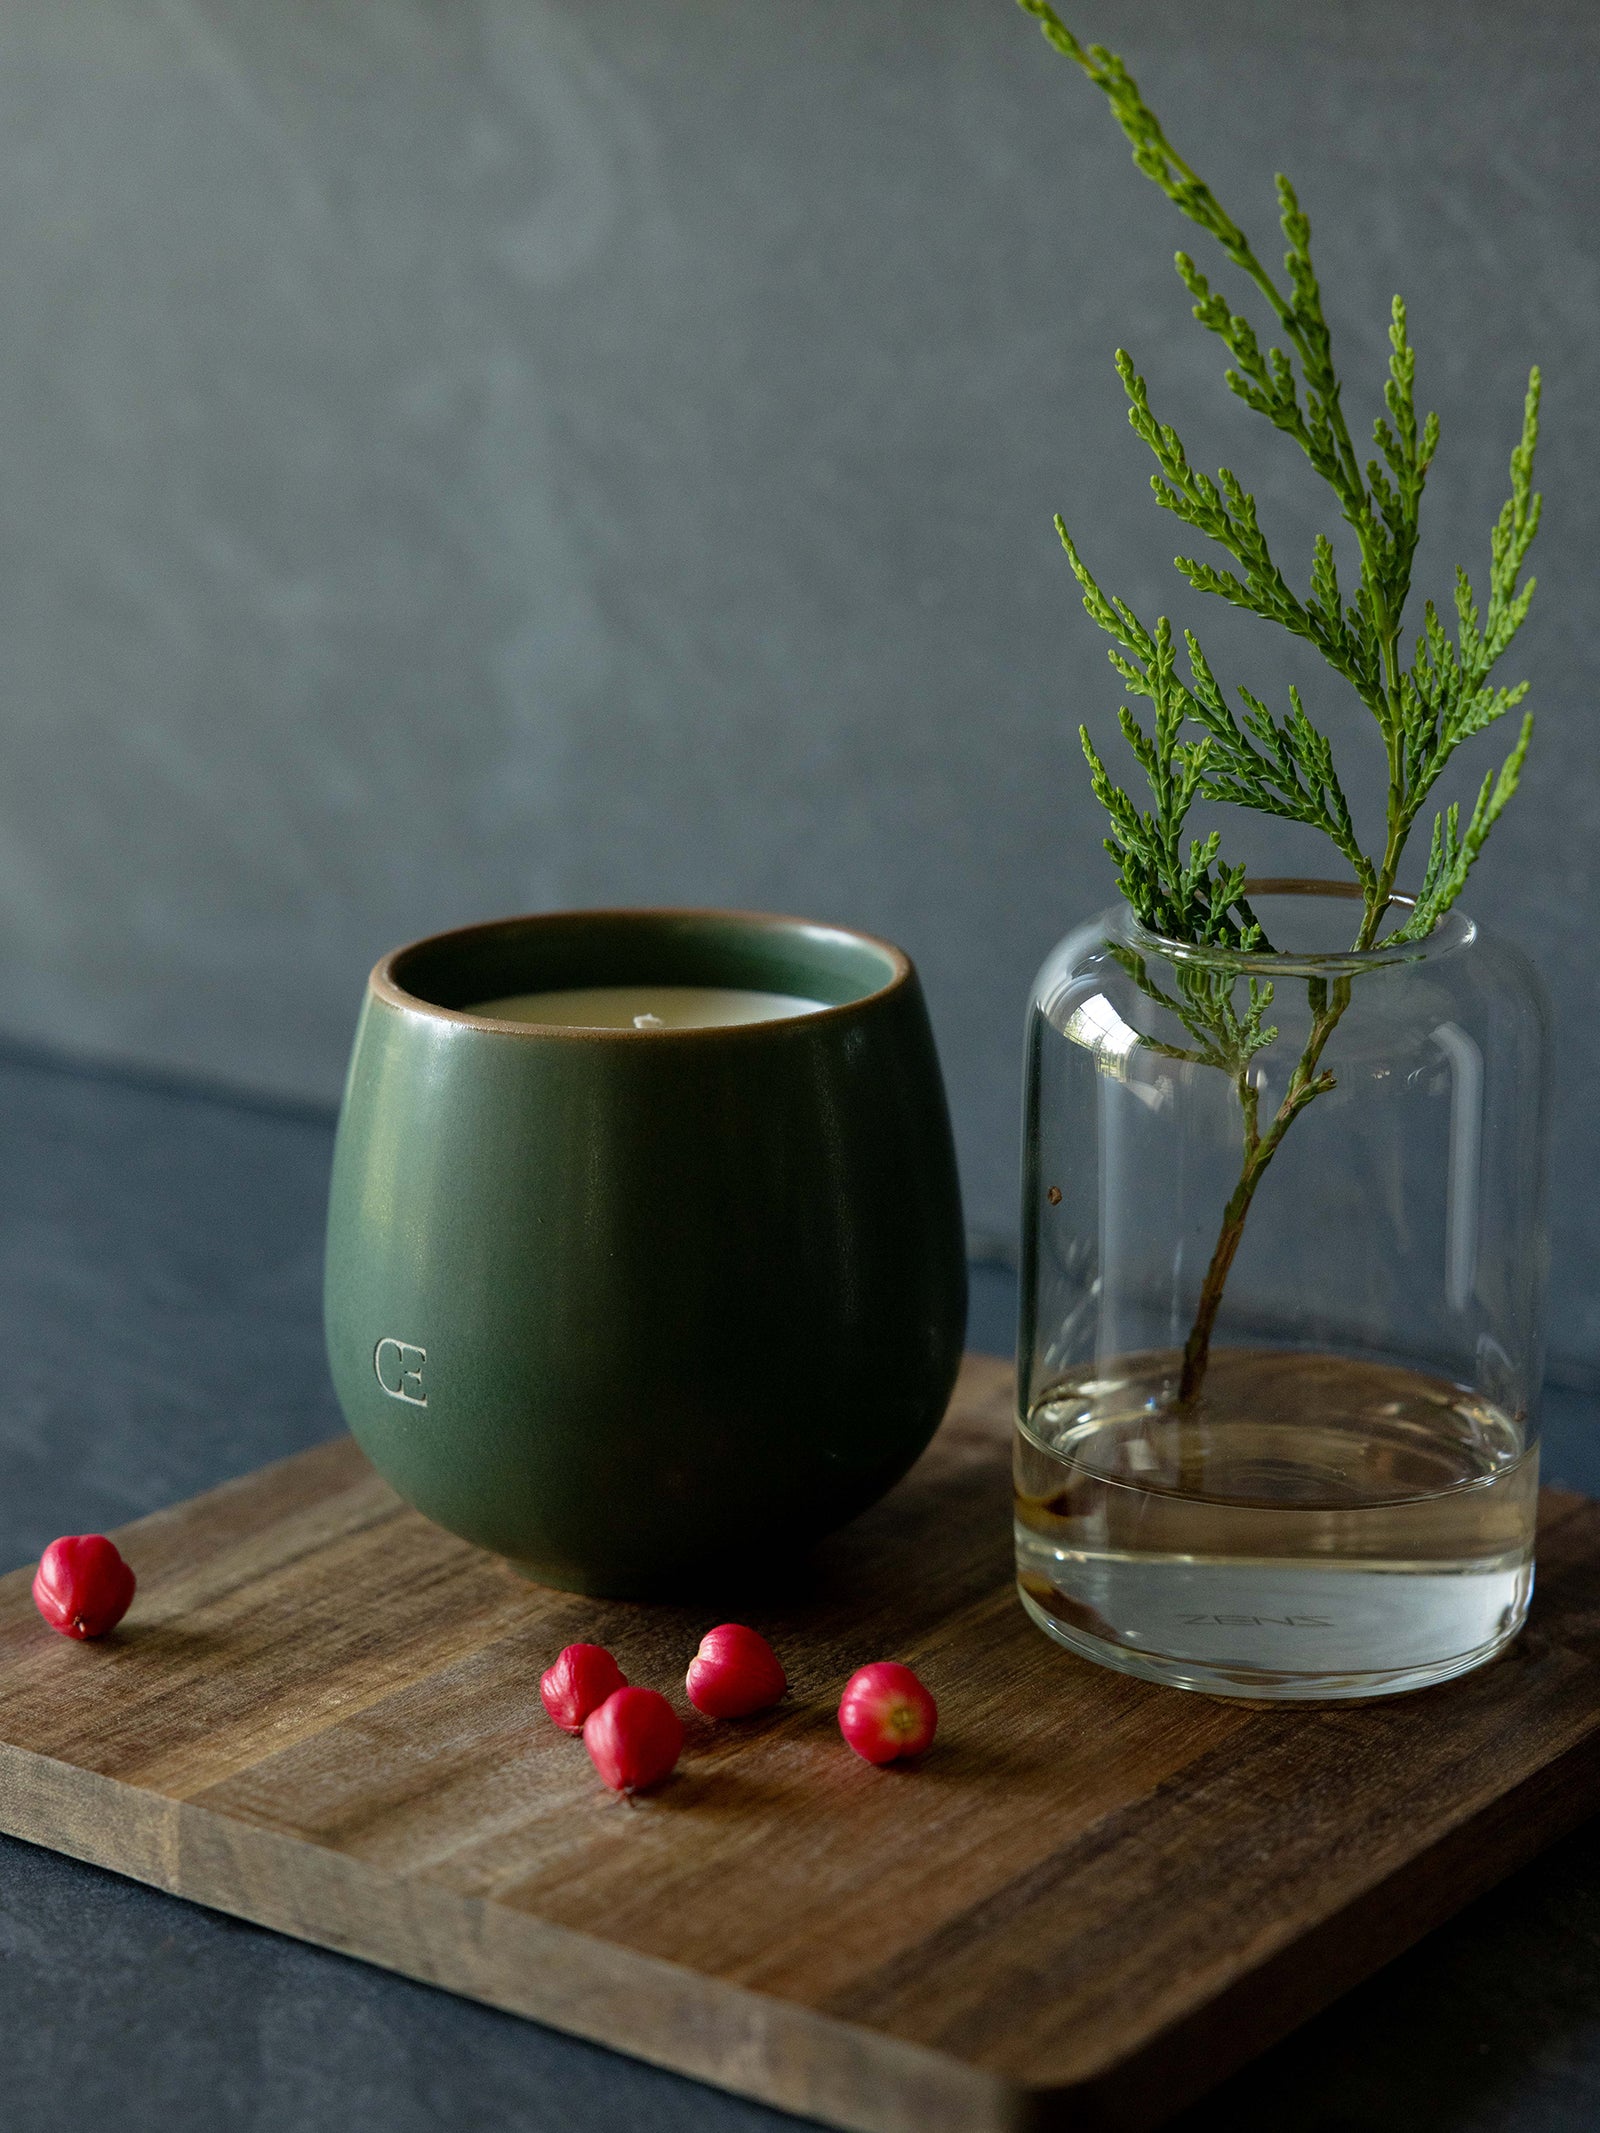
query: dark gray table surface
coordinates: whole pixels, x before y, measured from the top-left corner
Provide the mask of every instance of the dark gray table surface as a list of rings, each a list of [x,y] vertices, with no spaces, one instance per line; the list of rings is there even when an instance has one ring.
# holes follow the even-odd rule
[[[0,1049],[0,1567],[31,1559],[56,1532],[104,1529],[328,1436],[340,1426],[322,1359],[319,1314],[321,1222],[332,1125],[328,1119]],[[557,2034],[228,1919],[11,1840],[0,1839],[0,2130],[33,2133],[81,2122],[134,2133],[242,2128],[260,2133],[399,2133],[632,2133],[752,2133],[798,2122]],[[1173,2124],[1175,2129],[1400,2129],[1535,2133],[1600,2125],[1600,1828],[1550,1853]],[[1600,1437],[1592,1401],[1555,1393],[1549,1422],[1550,1477],[1600,1489]],[[972,1343],[1001,1351],[1009,1345],[1011,1284],[1002,1270],[976,1269]]]

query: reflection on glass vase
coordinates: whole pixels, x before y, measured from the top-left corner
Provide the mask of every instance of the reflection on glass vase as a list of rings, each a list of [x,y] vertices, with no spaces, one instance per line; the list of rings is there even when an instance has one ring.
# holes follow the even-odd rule
[[[1035,1622],[1069,1649],[1128,1673],[1216,1694],[1270,1699],[1371,1697],[1445,1680],[1491,1658],[1522,1626],[1532,1585],[1542,1347],[1545,1018],[1539,986],[1525,961],[1454,911],[1422,942],[1348,953],[1354,890],[1321,882],[1259,882],[1248,893],[1275,952],[1248,954],[1158,940],[1121,908],[1067,938],[1043,966],[1030,1012],[1027,1051],[1016,1525],[1020,1593]]]

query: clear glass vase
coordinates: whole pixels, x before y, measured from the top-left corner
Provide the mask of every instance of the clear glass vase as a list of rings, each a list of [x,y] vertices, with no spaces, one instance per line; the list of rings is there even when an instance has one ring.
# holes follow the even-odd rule
[[[1353,887],[1274,880],[1247,891],[1276,952],[1248,955],[1156,939],[1121,907],[1067,938],[1040,972],[1028,1023],[1016,1504],[1019,1591],[1037,1625],[1076,1653],[1149,1679],[1233,1697],[1361,1698],[1433,1684],[1487,1661],[1521,1628],[1532,1587],[1544,1264],[1545,1009],[1530,966],[1454,911],[1421,943],[1343,953],[1361,917]]]

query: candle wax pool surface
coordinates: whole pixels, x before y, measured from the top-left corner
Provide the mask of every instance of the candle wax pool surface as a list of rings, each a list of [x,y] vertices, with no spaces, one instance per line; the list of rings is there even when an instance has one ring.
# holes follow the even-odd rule
[[[637,985],[567,989],[505,996],[474,1003],[467,1011],[495,1019],[573,1028],[630,1029],[686,1029],[760,1022],[815,1013],[828,1003],[804,997],[769,992],[680,985]]]

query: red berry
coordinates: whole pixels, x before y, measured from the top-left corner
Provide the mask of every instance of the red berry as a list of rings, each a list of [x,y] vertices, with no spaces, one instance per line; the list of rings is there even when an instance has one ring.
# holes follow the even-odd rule
[[[540,1696],[547,1714],[560,1729],[574,1736],[581,1734],[587,1717],[624,1684],[626,1679],[610,1652],[601,1645],[578,1643],[565,1647],[550,1668],[540,1678]]]
[[[614,1790],[630,1794],[657,1785],[672,1772],[684,1743],[683,1724],[664,1696],[651,1689],[624,1685],[588,1716],[583,1727],[584,1744],[601,1779]]]
[[[785,1673],[768,1642],[751,1628],[729,1622],[707,1631],[687,1671],[686,1686],[689,1700],[702,1714],[714,1718],[737,1718],[751,1715],[776,1703],[788,1688]]]
[[[937,1708],[933,1697],[909,1668],[896,1662],[877,1662],[858,1669],[846,1684],[839,1707],[838,1720],[842,1735],[854,1752],[873,1764],[884,1764],[901,1757],[919,1754],[931,1745],[937,1725]]]
[[[98,1638],[113,1629],[127,1612],[136,1588],[135,1574],[109,1539],[101,1535],[59,1537],[48,1546],[40,1561],[32,1587],[34,1600],[45,1621],[60,1633],[79,1639]]]

